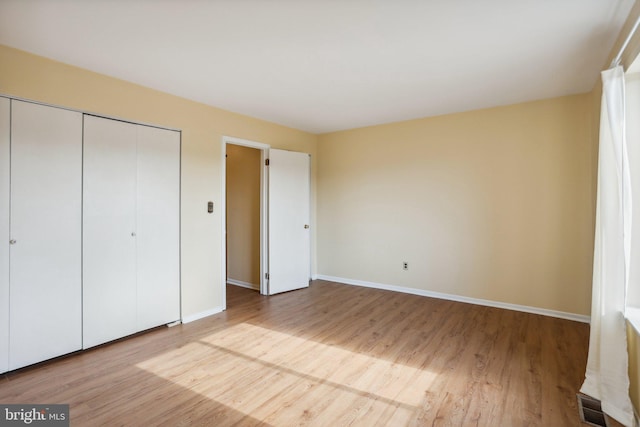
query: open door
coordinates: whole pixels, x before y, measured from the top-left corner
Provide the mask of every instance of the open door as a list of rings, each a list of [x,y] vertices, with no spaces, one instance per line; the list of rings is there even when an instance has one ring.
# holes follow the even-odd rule
[[[310,154],[273,149],[269,149],[269,200],[268,204],[269,242],[269,282],[268,291],[270,295],[302,288],[309,287],[310,268]]]

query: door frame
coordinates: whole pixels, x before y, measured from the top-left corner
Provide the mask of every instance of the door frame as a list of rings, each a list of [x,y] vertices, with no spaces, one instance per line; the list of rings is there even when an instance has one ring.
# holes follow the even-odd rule
[[[221,281],[222,303],[222,309],[226,311],[227,305],[226,298],[227,264],[226,241],[226,199],[227,195],[226,180],[226,152],[227,144],[238,145],[261,150],[260,214],[260,293],[263,295],[268,295],[268,282],[266,275],[268,268],[268,176],[265,162],[269,155],[270,145],[263,143],[230,136],[222,136],[222,144],[221,193],[222,195],[220,204],[221,220],[221,235],[223,236],[221,250],[221,268],[222,274]]]

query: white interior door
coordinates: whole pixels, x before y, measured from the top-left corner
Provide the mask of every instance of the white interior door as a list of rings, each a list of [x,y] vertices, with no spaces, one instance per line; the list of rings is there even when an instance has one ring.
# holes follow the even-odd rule
[[[10,210],[9,206],[10,194],[10,103],[9,99],[0,97],[0,373],[9,370],[9,241],[10,237],[9,228],[9,214]]]
[[[269,220],[269,295],[303,288],[309,286],[310,270],[310,154],[272,149],[269,153]]]
[[[137,304],[136,281],[136,151],[137,126],[133,124],[85,115],[84,123],[83,243],[83,348],[89,348],[136,332],[136,308]]]
[[[142,330],[179,320],[180,316],[179,239],[180,157],[180,136],[179,132],[138,125],[137,158],[137,321],[137,329]]]
[[[9,355],[10,369],[15,369],[80,349],[82,344],[81,277],[82,117],[81,113],[13,100],[11,106],[11,178],[10,237],[14,243],[10,245],[10,334]]]

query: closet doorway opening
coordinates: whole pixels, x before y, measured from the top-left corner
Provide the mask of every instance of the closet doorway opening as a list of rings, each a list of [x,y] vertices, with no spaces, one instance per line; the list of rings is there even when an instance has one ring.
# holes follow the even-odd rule
[[[225,234],[224,245],[225,261],[223,283],[223,305],[226,310],[227,303],[227,286],[237,286],[250,289],[265,295],[267,294],[265,274],[268,263],[267,255],[266,196],[267,178],[264,165],[267,158],[269,145],[230,137],[223,137],[223,145],[224,165],[225,219],[223,223]]]

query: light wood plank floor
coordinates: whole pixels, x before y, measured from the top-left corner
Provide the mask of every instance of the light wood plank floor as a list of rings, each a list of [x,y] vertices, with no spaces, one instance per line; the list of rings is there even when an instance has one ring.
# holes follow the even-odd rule
[[[144,334],[2,376],[0,383],[0,403],[70,403],[72,426],[225,426],[229,425],[294,426],[305,425],[328,426],[348,425],[369,426],[580,426],[575,395],[583,379],[588,345],[588,325],[536,315],[319,281],[308,289],[265,298],[247,289],[228,286],[228,311],[190,324],[156,329]]]

